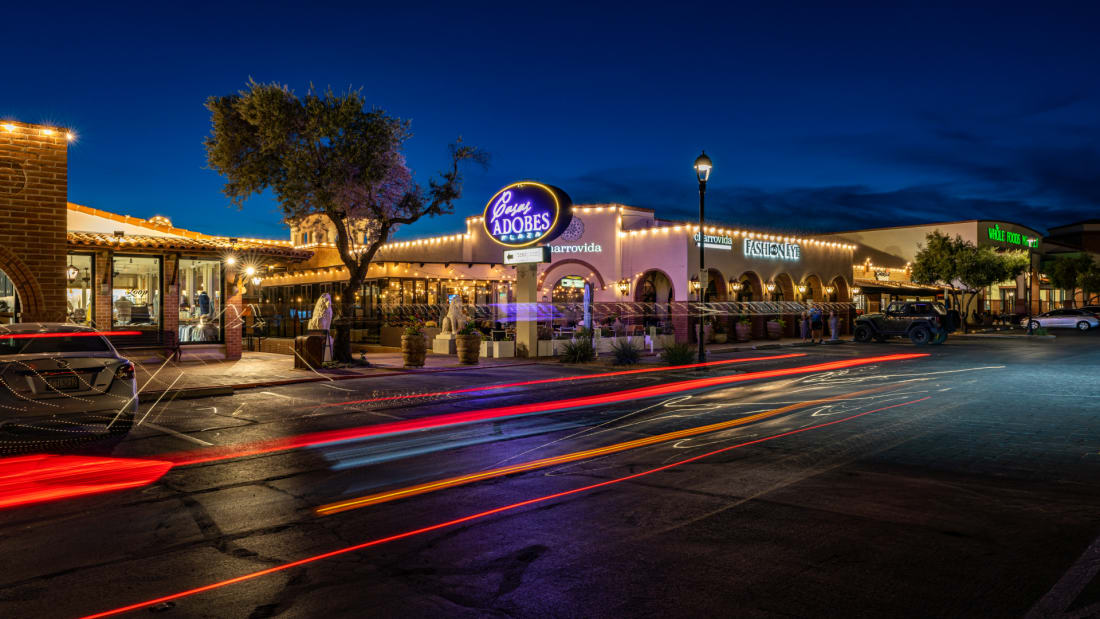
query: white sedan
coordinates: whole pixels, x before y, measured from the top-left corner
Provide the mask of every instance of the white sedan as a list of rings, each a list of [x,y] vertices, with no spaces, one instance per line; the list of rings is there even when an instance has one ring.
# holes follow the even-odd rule
[[[1039,327],[1050,328],[1075,328],[1081,331],[1086,331],[1090,329],[1100,327],[1100,320],[1092,313],[1078,309],[1057,309],[1030,317],[1032,330]],[[1028,327],[1028,318],[1024,318],[1020,323],[1024,328]]]

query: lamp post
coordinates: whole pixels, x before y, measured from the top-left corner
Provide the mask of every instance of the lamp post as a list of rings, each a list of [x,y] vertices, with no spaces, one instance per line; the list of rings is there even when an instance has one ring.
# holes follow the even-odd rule
[[[701,363],[705,361],[704,322],[705,309],[702,302],[705,294],[707,273],[705,265],[705,257],[704,208],[706,184],[712,169],[712,161],[703,151],[700,156],[695,159],[694,166],[699,184],[699,260],[700,310],[698,330],[698,361]]]

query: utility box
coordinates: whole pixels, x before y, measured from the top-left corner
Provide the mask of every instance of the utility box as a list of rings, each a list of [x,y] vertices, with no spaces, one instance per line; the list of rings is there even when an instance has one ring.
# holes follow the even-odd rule
[[[308,335],[295,337],[294,348],[295,352],[294,367],[306,369],[321,367],[323,363],[326,345],[326,337],[319,335]]]

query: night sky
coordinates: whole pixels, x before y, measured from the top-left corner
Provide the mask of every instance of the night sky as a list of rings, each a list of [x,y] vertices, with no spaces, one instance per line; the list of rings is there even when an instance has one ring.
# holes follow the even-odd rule
[[[820,231],[985,217],[1017,221],[1040,229],[1100,215],[1100,3],[1027,3],[1032,9],[1002,7],[883,9],[875,3],[841,8],[680,3],[606,5],[445,3],[432,8],[426,3],[356,3],[354,10],[303,2],[242,8],[194,2],[179,8],[146,3],[123,8],[105,3],[55,4],[18,3],[5,7],[0,25],[6,59],[0,95],[0,117],[72,127],[80,137],[70,150],[70,201],[134,216],[167,215],[178,226],[215,234],[286,238],[275,203],[267,197],[254,198],[241,212],[226,205],[220,176],[206,169],[202,141],[210,129],[205,97],[240,90],[249,78],[286,83],[301,94],[310,86],[361,87],[370,102],[413,122],[407,160],[422,183],[446,162],[446,144],[458,136],[491,152],[489,169],[471,168],[455,215],[419,223],[398,234],[405,237],[463,230],[462,218],[479,211],[498,187],[528,177],[559,185],[579,203],[616,202],[653,208],[666,218],[697,217],[697,196],[692,161],[703,147],[716,163],[708,193],[708,220],[793,231]]]

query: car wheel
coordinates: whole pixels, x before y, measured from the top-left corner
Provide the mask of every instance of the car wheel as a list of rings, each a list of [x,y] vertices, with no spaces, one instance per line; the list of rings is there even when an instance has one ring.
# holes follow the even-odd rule
[[[909,333],[910,340],[917,346],[928,344],[932,339],[932,333],[928,327],[919,325],[912,328]]]
[[[874,334],[868,326],[864,325],[857,325],[854,332],[854,338],[856,342],[863,343],[867,343],[871,341]]]
[[[1090,324],[1086,321],[1081,321],[1076,324],[1078,330],[1082,331],[1086,331],[1090,329]]]

